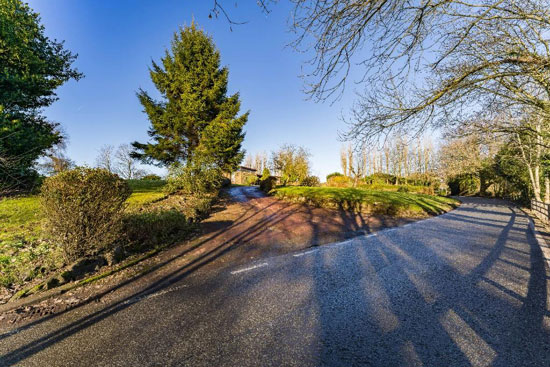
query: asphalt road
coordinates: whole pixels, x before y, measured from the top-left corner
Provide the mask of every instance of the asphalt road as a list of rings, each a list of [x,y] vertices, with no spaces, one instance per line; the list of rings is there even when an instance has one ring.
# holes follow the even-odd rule
[[[436,366],[550,366],[550,334],[549,269],[541,250],[528,228],[528,219],[518,210],[491,200],[468,199],[461,207],[445,215],[336,244],[278,257],[265,259],[218,274],[198,271],[173,283],[109,305],[91,304],[11,332],[0,335],[0,365],[37,366],[145,366]]]

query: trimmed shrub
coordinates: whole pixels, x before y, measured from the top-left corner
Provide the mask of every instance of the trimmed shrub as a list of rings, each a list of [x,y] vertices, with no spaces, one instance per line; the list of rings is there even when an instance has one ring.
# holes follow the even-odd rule
[[[83,256],[95,254],[114,243],[120,237],[122,226],[122,217],[126,199],[130,196],[131,191],[127,183],[116,175],[103,169],[96,169],[79,167],[72,170],[66,171],[45,180],[41,192],[41,201],[44,213],[47,220],[46,229],[51,239],[62,247],[66,260],[75,260]]]
[[[309,176],[305,178],[300,182],[300,186],[316,187],[320,186],[320,179],[316,176]]]
[[[259,185],[261,190],[265,192],[265,193],[269,193],[276,187],[277,179],[277,178],[273,176],[270,176],[266,178],[261,180]]]

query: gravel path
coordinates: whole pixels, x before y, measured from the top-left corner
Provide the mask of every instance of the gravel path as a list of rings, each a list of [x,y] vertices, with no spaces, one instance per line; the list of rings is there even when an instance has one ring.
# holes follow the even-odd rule
[[[112,366],[141,365],[230,366],[550,366],[550,305],[548,298],[550,273],[546,262],[528,227],[528,218],[521,212],[498,200],[466,199],[461,207],[445,215],[331,245],[261,260],[217,273],[198,271],[189,276],[171,280],[171,285],[109,304],[92,304],[11,332],[0,334],[0,365],[37,366],[91,365]]]

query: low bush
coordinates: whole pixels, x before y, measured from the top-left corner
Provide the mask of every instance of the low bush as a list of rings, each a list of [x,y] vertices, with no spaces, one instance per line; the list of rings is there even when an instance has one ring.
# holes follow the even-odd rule
[[[269,194],[273,189],[275,189],[277,181],[277,177],[272,176],[267,177],[267,178],[260,180],[259,186],[262,191]]]
[[[315,187],[321,186],[320,185],[320,179],[316,176],[307,176],[307,177],[303,179],[300,183],[300,186]]]
[[[380,172],[378,172],[368,176],[367,176],[363,179],[365,183],[366,184],[370,185],[383,184],[390,184],[394,185],[397,181],[397,177],[394,175],[384,173]]]
[[[327,186],[332,187],[348,187],[352,185],[352,182],[350,178],[346,176],[342,175],[335,175],[327,179]]]
[[[62,247],[65,258],[70,261],[80,257],[93,254],[107,247],[120,237],[122,226],[122,217],[126,199],[130,196],[131,191],[127,183],[116,175],[105,170],[81,167],[66,171],[45,180],[41,192],[41,202],[43,211],[46,218],[46,229],[50,238]]]
[[[217,192],[221,187],[224,181],[224,177],[221,170],[216,166],[199,160],[185,165],[176,165],[171,167],[167,187],[170,193],[180,193],[186,195],[195,195],[193,196],[208,195]]]
[[[474,195],[478,193],[480,188],[480,179],[474,174],[462,174],[453,177],[448,180],[448,185],[452,195],[463,195],[467,196]]]
[[[197,222],[203,219],[208,216],[211,211],[212,207],[216,200],[216,195],[205,196],[207,195],[202,195],[200,196],[190,196],[185,198],[185,203],[182,207],[182,211],[189,220],[193,222]]]

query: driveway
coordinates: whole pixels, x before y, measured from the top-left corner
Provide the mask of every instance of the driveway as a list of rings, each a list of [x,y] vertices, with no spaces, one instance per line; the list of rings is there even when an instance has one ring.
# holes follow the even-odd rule
[[[258,186],[234,186],[228,189],[228,193],[235,201],[240,202],[245,202],[253,198],[258,198],[265,197],[264,193],[260,190]]]
[[[215,272],[201,271],[168,280],[169,286],[153,287],[139,294],[108,304],[92,303],[0,335],[0,365],[37,366],[91,365],[110,366],[136,365],[181,366],[550,366],[549,268],[528,227],[528,218],[521,212],[503,202],[483,199],[465,199],[458,209],[441,216],[330,245],[264,259]]]

